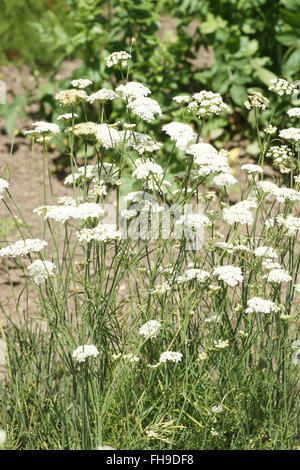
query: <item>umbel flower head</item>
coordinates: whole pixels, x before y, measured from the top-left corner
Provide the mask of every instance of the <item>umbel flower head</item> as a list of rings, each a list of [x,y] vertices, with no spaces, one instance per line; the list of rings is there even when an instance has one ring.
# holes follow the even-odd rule
[[[44,283],[46,279],[47,279],[52,276],[54,276],[55,264],[49,261],[43,261],[39,259],[35,261],[27,267],[30,276],[33,277],[34,282],[39,285]]]
[[[71,85],[75,88],[84,89],[88,87],[90,85],[92,85],[92,81],[91,81],[88,79],[76,79],[71,81]]]
[[[0,200],[3,199],[3,194],[5,190],[9,188],[9,183],[5,180],[1,178],[0,179]]]
[[[128,53],[125,51],[116,51],[118,52],[113,52],[112,54],[105,58],[106,65],[109,69],[110,68],[114,66],[119,65],[123,68],[127,66],[128,62],[128,61],[132,56]]]
[[[103,103],[107,101],[110,101],[119,97],[118,94],[111,90],[104,88],[103,88],[98,91],[87,97],[87,102],[91,103],[98,102]]]
[[[81,362],[85,362],[88,357],[92,357],[96,358],[99,354],[99,352],[95,345],[82,345],[77,348],[77,349],[73,351],[72,356],[74,359],[81,363]]]
[[[218,278],[218,280],[225,282],[228,285],[233,287],[234,286],[238,285],[238,283],[243,281],[243,277],[241,269],[237,267],[230,265],[226,265],[228,266],[220,266],[214,269],[212,274]]]
[[[34,130],[28,131],[24,131],[25,136],[26,135],[39,136],[46,136],[50,133],[54,134],[58,134],[60,131],[59,125],[42,121],[38,121],[31,124],[34,128]]]
[[[139,335],[143,336],[148,339],[149,338],[155,338],[157,335],[161,327],[161,323],[155,320],[150,320],[142,326],[139,330]]]
[[[74,134],[75,136],[90,140],[96,140],[97,124],[93,122],[84,122],[76,124],[74,126],[66,128],[66,132],[68,132]]]
[[[68,90],[63,90],[59,92],[55,95],[55,99],[58,101],[61,106],[74,106],[80,103],[81,102],[86,101],[87,97],[86,91],[82,90],[74,89],[70,89]]]
[[[183,151],[186,150],[189,145],[195,141],[197,136],[193,129],[190,125],[175,121],[170,123],[163,126],[162,129],[175,143],[176,147]]]
[[[199,118],[203,117],[207,117],[211,115],[218,115],[224,112],[228,113],[232,111],[229,106],[223,102],[223,100],[220,94],[209,91],[202,90],[202,91],[193,95],[194,102],[193,100],[187,107],[188,111],[195,112]]]
[[[249,110],[253,108],[264,110],[270,101],[259,92],[256,91],[248,95],[248,100],[244,102],[245,107]]]
[[[143,121],[150,122],[154,120],[156,115],[161,116],[162,114],[161,108],[156,100],[146,97],[140,97],[131,101],[127,104],[127,108],[131,110],[136,116],[140,117]]]
[[[117,92],[122,94],[123,98],[123,99],[131,101],[131,100],[145,97],[151,93],[150,89],[139,82],[131,81],[132,82],[128,82],[124,85],[119,85],[116,89]]]
[[[17,257],[22,257],[26,255],[31,252],[38,252],[40,251],[49,244],[47,242],[39,239],[27,239],[25,240],[20,240],[13,244],[8,245],[0,250],[0,256],[10,256],[14,258]]]
[[[297,86],[296,85],[291,83],[284,79],[280,78],[275,78],[277,79],[272,79],[270,82],[269,88],[267,88],[271,91],[273,91],[280,96],[287,95],[291,95],[296,92],[297,88]]]

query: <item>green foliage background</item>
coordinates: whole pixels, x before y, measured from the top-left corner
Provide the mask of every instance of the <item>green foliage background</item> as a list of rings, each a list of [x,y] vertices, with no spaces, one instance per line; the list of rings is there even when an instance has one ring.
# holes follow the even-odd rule
[[[31,67],[37,79],[40,75],[49,74],[49,83],[41,87],[38,96],[41,106],[41,116],[50,120],[55,106],[52,96],[55,89],[64,87],[67,83],[56,83],[54,77],[64,59],[80,58],[84,63],[74,73],[75,78],[84,77],[89,78],[98,86],[107,86],[108,74],[101,59],[115,50],[128,49],[131,38],[135,38],[133,78],[150,86],[154,97],[165,107],[169,105],[173,96],[179,93],[191,93],[207,88],[223,95],[229,104],[233,106],[238,116],[247,117],[242,105],[251,87],[263,91],[272,77],[279,76],[293,81],[299,77],[300,61],[300,0],[108,0],[30,0],[26,2],[1,0],[0,36],[0,63],[14,62],[18,64],[25,63]],[[6,107],[3,111],[7,124],[7,132],[12,133],[18,113],[25,115],[26,104],[34,99],[29,92],[27,97],[16,97],[12,109]],[[214,56],[212,66],[202,70],[191,64],[201,46],[212,49]],[[161,16],[175,20],[176,31],[161,38],[159,34],[161,27]],[[194,34],[189,33],[191,23],[197,27]],[[219,121],[220,127],[228,126],[228,122]],[[235,132],[237,120],[235,118],[231,132]]]

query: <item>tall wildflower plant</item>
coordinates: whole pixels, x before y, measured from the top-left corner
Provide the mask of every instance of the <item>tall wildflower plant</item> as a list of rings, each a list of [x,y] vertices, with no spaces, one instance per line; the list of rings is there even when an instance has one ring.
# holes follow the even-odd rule
[[[240,201],[230,204],[230,188],[239,184],[231,171],[227,153],[202,140],[201,132],[214,115],[227,115],[232,111],[219,94],[204,90],[191,96],[179,95],[173,99],[182,110],[182,122],[174,121],[161,126],[161,136],[154,137],[150,126],[161,119],[163,111],[145,84],[134,81],[130,73],[131,51],[118,51],[106,58],[106,67],[120,69],[122,81],[114,90],[103,88],[90,93],[93,83],[85,79],[74,80],[69,89],[58,92],[56,98],[62,107],[59,124],[37,122],[28,134],[44,148],[44,185],[47,178],[47,147],[53,138],[67,141],[65,152],[73,172],[64,180],[73,190],[73,196],[61,195],[58,201],[47,201],[32,210],[43,222],[42,240],[33,233],[15,202],[6,179],[0,179],[0,199],[14,218],[16,210],[23,223],[18,225],[20,240],[1,240],[0,254],[5,267],[9,257],[25,275],[26,283],[20,297],[16,297],[8,266],[7,273],[19,318],[14,322],[3,304],[1,308],[6,319],[1,331],[7,354],[5,380],[1,384],[0,426],[7,435],[6,447],[18,449],[117,449],[290,449],[299,446],[299,313],[299,208],[300,196],[298,107],[288,111],[292,126],[281,130],[276,122],[260,123],[260,111],[273,103],[259,93],[251,94],[244,106],[254,109],[261,151],[256,164],[242,164],[246,182],[240,189]],[[180,150],[186,170],[168,179],[168,168],[175,150]],[[269,85],[277,100],[284,94],[291,96],[295,90],[288,82],[280,80]],[[115,101],[126,110],[127,121],[111,121],[109,112]],[[264,174],[265,158],[272,158],[279,170],[272,181]],[[135,191],[122,192],[123,175],[130,172]],[[99,121],[89,121],[89,109],[96,106]],[[173,151],[168,152],[160,140],[171,139]],[[28,308],[28,301],[33,296],[36,301],[36,312]],[[77,112],[82,107],[86,121],[77,122]],[[81,166],[75,150],[81,147],[84,157]],[[165,154],[164,167],[158,162],[157,153]],[[92,146],[94,158],[89,162],[87,148]],[[63,237],[57,235],[57,226],[62,227]],[[27,308],[20,307],[22,298]]]

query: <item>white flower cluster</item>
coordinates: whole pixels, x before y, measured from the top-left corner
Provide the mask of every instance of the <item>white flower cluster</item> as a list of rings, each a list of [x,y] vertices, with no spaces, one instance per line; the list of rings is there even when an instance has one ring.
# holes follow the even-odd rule
[[[212,173],[226,173],[230,174],[231,170],[229,165],[227,156],[227,152],[223,151],[219,152],[210,144],[204,143],[199,143],[195,144],[191,144],[186,150],[186,153],[194,156],[194,162],[199,168],[195,173],[196,176],[206,176]]]
[[[26,255],[31,252],[40,252],[44,247],[48,245],[48,242],[38,239],[28,239],[24,240],[21,240],[15,243],[4,248],[0,249],[0,256],[22,257]]]
[[[99,352],[95,345],[82,345],[77,348],[77,349],[73,351],[72,356],[75,359],[80,363],[85,362],[88,357],[92,357],[96,358],[99,354]]]
[[[291,117],[300,117],[300,107],[294,107],[296,108],[292,108],[287,111],[287,114]]]
[[[175,225],[183,225],[188,229],[198,229],[203,227],[204,226],[211,226],[212,224],[208,217],[202,214],[186,214],[182,216],[181,216],[176,220]]]
[[[195,112],[198,117],[206,117],[212,115],[218,115],[223,112],[227,112],[228,113],[232,111],[229,106],[223,102],[223,100],[220,94],[209,91],[202,90],[202,91],[193,95],[194,100],[188,105],[187,109],[190,111]]]
[[[265,133],[269,135],[274,135],[276,133],[277,129],[277,127],[276,126],[268,125],[264,130]]]
[[[93,122],[83,122],[73,125],[75,126],[69,127],[65,131],[71,133],[78,137],[85,138],[89,138],[91,137],[95,139],[96,137],[97,124]]]
[[[290,128],[281,130],[279,133],[279,136],[285,139],[290,140],[297,142],[300,141],[300,128],[296,128],[292,127]]]
[[[296,165],[294,161],[293,154],[292,150],[286,145],[279,146],[272,146],[266,154],[267,158],[273,159],[274,167],[279,169],[282,174],[289,173],[292,169],[295,169]]]
[[[231,244],[233,243],[223,242],[218,242],[217,244],[216,242],[216,247],[220,248],[227,251],[230,254],[236,251],[244,251],[249,253],[251,251],[250,248],[244,245],[239,244],[237,245]]]
[[[75,88],[84,89],[88,87],[90,84],[91,86],[93,82],[88,79],[76,79],[71,81],[71,85]]]
[[[266,194],[267,198],[272,197],[270,196],[275,196],[278,202],[282,203],[286,202],[286,200],[293,202],[295,202],[300,201],[300,192],[290,188],[280,188],[275,184],[268,181],[261,181],[257,183],[257,187],[264,193]]]
[[[135,163],[137,164],[136,168],[133,172],[133,176],[137,178],[138,179],[147,179],[151,176],[154,176],[160,179],[162,179],[164,171],[163,171],[162,167],[153,161],[149,159],[145,161],[141,160],[143,159],[138,159]]]
[[[154,320],[150,320],[142,326],[139,330],[139,335],[143,336],[148,339],[149,338],[155,338],[157,335],[161,327],[161,323],[158,321]]]
[[[54,271],[56,267],[55,264],[49,261],[43,261],[39,259],[38,259],[28,266],[28,271],[30,276],[33,277],[34,282],[39,285],[44,283],[47,278],[54,276]]]
[[[176,103],[180,105],[182,104],[186,104],[190,102],[191,100],[191,98],[187,95],[179,95],[174,97],[173,98],[173,99]]]
[[[278,253],[272,247],[266,246],[260,246],[255,249],[253,253],[256,257],[265,257],[275,259],[273,258],[278,258]]]
[[[108,124],[98,124],[96,130],[96,138],[101,145],[106,149],[114,148],[121,142],[122,138],[122,137],[119,131],[118,131],[112,127],[107,125]]]
[[[44,220],[48,219],[52,219],[60,223],[66,223],[70,218],[76,219],[80,219],[85,220],[91,218],[98,218],[104,216],[104,211],[98,204],[91,202],[92,203],[86,202],[77,206],[65,205],[41,206],[33,210],[33,213],[44,217]]]
[[[291,83],[284,79],[280,78],[278,78],[270,80],[270,84],[268,90],[273,91],[277,94],[281,96],[286,95],[291,95],[297,90],[297,86]]]
[[[117,51],[105,58],[106,65],[109,69],[110,68],[114,66],[119,65],[123,68],[127,66],[128,62],[128,60],[132,58],[130,54],[125,51]]]
[[[57,120],[69,120],[73,118],[73,117],[75,118],[79,116],[75,113],[72,115],[72,113],[64,113],[66,114],[62,114],[57,117]]]
[[[9,183],[5,180],[1,178],[0,179],[0,200],[3,199],[3,192],[7,189],[9,188]]]
[[[241,166],[241,169],[245,171],[249,174],[258,173],[263,173],[263,169],[259,165],[251,164],[245,164]]]
[[[81,183],[84,181],[84,177],[89,181],[94,183],[98,183],[103,180],[106,183],[114,184],[116,180],[117,173],[117,169],[115,165],[110,163],[99,163],[99,165],[89,165],[78,168],[78,172],[69,175],[64,179],[64,184],[73,184],[73,176],[76,183]]]
[[[120,239],[122,237],[122,233],[118,230],[116,230],[116,226],[113,224],[98,224],[97,226],[91,229],[85,228],[78,232],[77,235],[79,242],[83,242],[88,243],[92,241],[99,242],[107,242]]]
[[[131,101],[138,98],[143,98],[150,94],[151,94],[151,90],[139,82],[131,81],[132,82],[128,82],[124,85],[119,85],[116,89],[117,92],[122,94],[124,99],[130,101]]]
[[[288,235],[294,236],[300,229],[300,218],[298,217],[294,217],[294,216],[290,214],[285,219],[284,217],[280,215],[276,217],[276,222],[280,225],[284,226],[287,229]]]
[[[277,312],[281,310],[280,309],[273,301],[263,299],[259,297],[254,297],[250,299],[249,299],[247,303],[247,307],[245,311],[245,313],[262,313],[269,314],[273,312]]]
[[[219,281],[223,281],[224,282],[228,285],[233,287],[234,286],[238,285],[238,283],[243,281],[244,277],[243,277],[241,269],[238,267],[230,265],[226,265],[228,266],[220,266],[214,269],[212,274],[217,277]]]
[[[224,208],[223,213],[223,217],[224,221],[231,225],[236,223],[252,225],[253,221],[253,216],[249,209],[252,207],[256,207],[256,204],[250,201],[245,200],[237,203],[233,205],[228,208]]]
[[[201,283],[205,282],[210,275],[207,271],[201,269],[195,268],[187,268],[183,273],[176,276],[175,278],[175,282],[180,283],[178,284],[189,282],[193,280],[199,281]]]
[[[174,363],[179,362],[182,360],[183,356],[183,354],[179,352],[167,351],[166,351],[160,355],[159,362],[160,364],[169,361],[176,362]]]
[[[166,134],[170,136],[171,140],[175,141],[175,146],[181,150],[185,151],[190,144],[195,140],[197,136],[193,129],[190,125],[175,121],[170,123],[163,126],[162,129]]]
[[[237,180],[233,175],[226,173],[220,173],[220,174],[214,177],[212,181],[212,184],[214,184],[219,187],[220,186],[227,186],[237,184],[238,181]]]
[[[95,101],[103,103],[107,101],[110,101],[119,97],[118,94],[111,90],[104,88],[103,88],[92,94],[87,98],[87,102],[92,103],[96,102]]]
[[[136,99],[135,99],[127,104],[127,108],[131,110],[136,116],[140,117],[143,121],[150,122],[154,120],[157,114],[160,118],[162,114],[161,109],[157,101],[153,99],[146,97],[141,97]]]
[[[272,269],[267,275],[266,277],[268,282],[275,283],[279,284],[283,282],[288,282],[292,280],[292,276],[290,276],[288,272],[283,269],[279,268],[275,268],[277,269]]]
[[[127,147],[130,147],[138,152],[139,154],[150,153],[160,149],[163,144],[154,140],[148,135],[143,133],[135,132],[130,133],[130,134],[126,131],[121,131],[120,134]]]
[[[171,287],[169,283],[167,282],[163,282],[162,284],[158,285],[153,289],[148,292],[151,294],[162,294],[166,293],[166,292],[171,290]]]
[[[248,100],[244,102],[245,107],[249,110],[253,108],[264,110],[269,102],[270,101],[259,92],[256,91],[248,95]]]
[[[58,101],[61,106],[74,106],[79,103],[86,101],[87,97],[86,91],[82,90],[75,89],[71,89],[69,90],[63,90],[59,92],[55,95],[55,99]]]
[[[34,130],[27,131],[23,131],[25,135],[31,135],[35,136],[40,135],[45,136],[49,134],[50,133],[57,134],[61,131],[60,130],[59,126],[56,124],[40,121],[38,121],[31,124],[34,128]]]
[[[215,340],[214,343],[214,348],[218,349],[219,350],[225,349],[229,347],[229,340]]]

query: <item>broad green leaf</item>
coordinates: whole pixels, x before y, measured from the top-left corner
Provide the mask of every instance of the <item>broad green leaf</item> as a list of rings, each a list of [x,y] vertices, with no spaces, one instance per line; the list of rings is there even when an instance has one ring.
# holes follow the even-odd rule
[[[234,85],[231,86],[230,91],[231,96],[236,105],[240,105],[238,106],[242,105],[247,98],[247,94],[244,86],[234,84]]]

